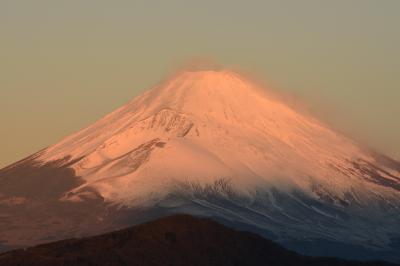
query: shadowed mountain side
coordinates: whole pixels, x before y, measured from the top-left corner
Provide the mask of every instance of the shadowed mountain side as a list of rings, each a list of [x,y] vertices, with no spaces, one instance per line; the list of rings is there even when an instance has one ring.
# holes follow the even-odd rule
[[[80,185],[85,182],[81,178],[75,175],[75,171],[71,168],[69,168],[70,165],[79,161],[81,159],[77,159],[69,162],[70,158],[69,157],[51,162],[48,162],[42,165],[36,159],[40,154],[40,152],[5,168],[0,170],[0,195],[4,197],[17,197],[41,200],[45,200],[62,197],[64,193]]]
[[[103,235],[87,238],[66,240],[17,251],[10,252],[0,255],[0,265],[20,265],[142,265],[236,265],[328,265],[392,265],[384,262],[353,262],[328,258],[317,258],[302,256],[287,250],[272,242],[251,233],[238,231],[228,228],[209,219],[192,217],[187,215],[175,215],[126,229]]]
[[[0,251],[14,248],[34,245],[41,243],[79,236],[97,234],[119,228],[114,222],[114,208],[107,207],[100,195],[95,192],[90,193],[84,201],[71,203],[60,200],[67,191],[78,186],[84,182],[81,178],[75,175],[75,171],[65,163],[67,159],[41,164],[34,160],[37,156],[33,155],[4,169],[0,170]]]
[[[69,165],[77,160],[67,163],[68,158],[43,164],[37,161],[40,152],[0,170],[0,252],[71,238],[95,235],[116,230],[158,218],[168,214],[162,209],[155,208],[148,210],[129,208],[123,208],[107,203],[96,190],[85,188],[85,194],[81,196],[81,201],[70,202],[62,199],[72,189],[77,187],[84,182]]]

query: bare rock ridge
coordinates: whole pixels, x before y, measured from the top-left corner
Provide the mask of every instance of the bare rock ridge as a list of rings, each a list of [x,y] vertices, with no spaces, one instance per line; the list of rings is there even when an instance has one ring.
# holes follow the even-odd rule
[[[68,236],[74,237],[121,227],[173,213],[184,213],[215,218],[237,227],[247,227],[288,247],[313,255],[328,255],[318,247],[329,245],[329,255],[359,258],[381,258],[399,261],[400,229],[400,164],[384,155],[368,151],[349,138],[338,133],[311,116],[295,110],[263,88],[236,73],[229,71],[183,71],[139,95],[123,106],[91,125],[30,158],[0,171],[0,214],[8,221],[0,224],[0,230],[5,230],[8,223],[15,224],[11,233],[0,233],[0,240],[7,246],[25,245]],[[37,213],[29,226],[24,227],[25,214],[22,210],[36,206],[45,209],[50,203],[56,206],[50,216],[58,221],[50,225]],[[89,215],[88,223],[82,223],[76,214],[80,205],[85,205]],[[45,200],[37,195],[44,195],[53,190]],[[66,217],[66,222],[59,222],[59,216]],[[26,228],[24,235],[17,233],[22,228]],[[356,250],[349,255],[345,250]]]

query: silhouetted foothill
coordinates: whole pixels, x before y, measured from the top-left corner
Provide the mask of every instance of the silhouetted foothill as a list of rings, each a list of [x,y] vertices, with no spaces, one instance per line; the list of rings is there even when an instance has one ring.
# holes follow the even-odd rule
[[[65,240],[22,250],[13,251],[0,255],[0,265],[33,265],[48,266],[59,265],[129,265],[158,266],[173,265],[178,266],[197,265],[218,266],[275,265],[299,266],[303,265],[314,266],[367,265],[376,266],[393,265],[382,262],[354,262],[335,259],[306,257],[287,250],[274,243],[252,233],[236,231],[208,219],[202,218],[197,218],[187,215],[175,215],[150,222],[126,229],[90,238]]]

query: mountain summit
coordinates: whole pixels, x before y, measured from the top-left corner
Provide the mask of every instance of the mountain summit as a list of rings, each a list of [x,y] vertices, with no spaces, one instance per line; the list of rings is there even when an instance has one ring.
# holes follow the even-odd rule
[[[236,73],[228,71],[183,71],[140,95],[125,105],[88,127],[70,136],[30,158],[7,168],[0,173],[0,182],[26,165],[34,165],[38,170],[50,165],[58,169],[68,169],[72,172],[76,182],[66,187],[56,200],[70,206],[96,200],[129,214],[129,223],[137,223],[140,211],[140,219],[179,212],[212,217],[240,227],[248,227],[292,248],[304,247],[301,251],[321,255],[343,255],[347,247],[356,247],[360,254],[366,250],[375,250],[378,258],[391,255],[400,236],[400,164],[388,157],[367,151],[352,140],[332,130],[316,119],[295,110],[259,86]],[[331,254],[325,254],[318,248],[321,241],[335,247]],[[78,225],[74,232],[83,231]],[[15,194],[7,197],[25,197]]]
[[[80,193],[89,187],[100,193],[107,201],[130,206],[141,199],[148,200],[151,195],[158,197],[169,192],[168,187],[177,183],[194,183],[204,185],[223,179],[230,182],[239,192],[250,193],[262,187],[278,187],[287,191],[297,189],[314,196],[328,198],[335,202],[348,202],[351,196],[364,202],[375,201],[376,197],[397,197],[399,188],[399,174],[382,166],[382,177],[366,177],[361,168],[375,162],[375,158],[361,149],[356,143],[326,127],[315,119],[299,113],[270,95],[264,90],[236,73],[227,71],[198,71],[194,72],[183,72],[137,97],[127,104],[89,127],[69,137],[44,151],[38,159],[43,162],[67,158],[75,162],[71,166],[86,182],[67,195],[67,199],[78,200]]]

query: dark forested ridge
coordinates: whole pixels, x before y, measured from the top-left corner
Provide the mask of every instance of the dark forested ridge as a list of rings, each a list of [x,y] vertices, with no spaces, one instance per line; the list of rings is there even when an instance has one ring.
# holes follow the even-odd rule
[[[0,255],[0,265],[12,266],[17,265],[115,265],[194,265],[294,265],[298,266],[305,265],[322,265],[326,266],[335,265],[394,265],[382,262],[353,262],[330,258],[315,258],[303,256],[287,250],[275,243],[252,233],[237,231],[205,218],[198,218],[187,215],[176,215],[163,218],[126,229],[98,236],[79,239],[70,239],[38,246],[22,250],[11,251]]]

